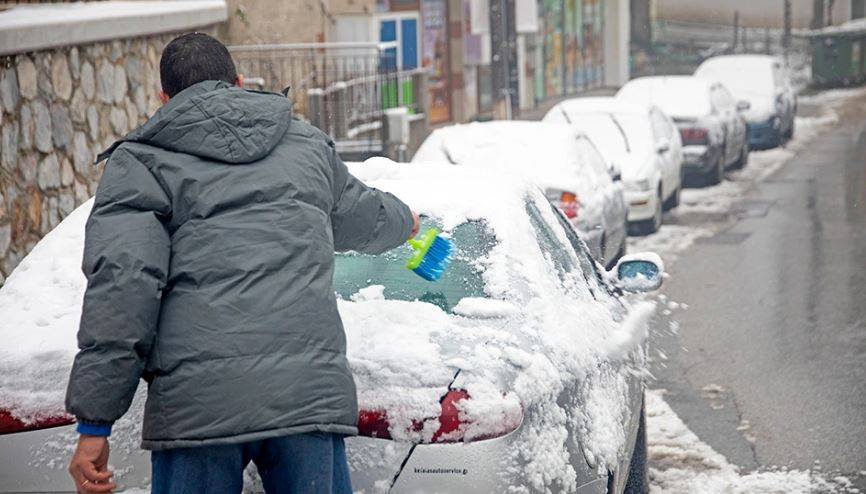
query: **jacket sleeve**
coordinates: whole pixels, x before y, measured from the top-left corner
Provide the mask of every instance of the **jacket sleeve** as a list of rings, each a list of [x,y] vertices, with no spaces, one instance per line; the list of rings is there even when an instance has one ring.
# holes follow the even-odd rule
[[[411,233],[413,225],[412,213],[409,207],[391,194],[368,187],[349,173],[347,168],[334,151],[330,149],[332,163],[334,167],[335,203],[331,216],[335,251],[351,250],[369,254],[378,254],[394,248],[407,241]]]
[[[94,206],[86,225],[83,270],[88,281],[84,299],[78,337],[79,351],[75,358],[69,381],[66,398],[66,409],[79,420],[79,432],[109,435],[111,424],[123,415],[130,406],[154,340],[160,308],[162,291],[166,284],[170,257],[170,238],[165,224],[171,213],[170,199],[150,171],[130,153],[122,147],[116,150],[107,164],[96,195]]]

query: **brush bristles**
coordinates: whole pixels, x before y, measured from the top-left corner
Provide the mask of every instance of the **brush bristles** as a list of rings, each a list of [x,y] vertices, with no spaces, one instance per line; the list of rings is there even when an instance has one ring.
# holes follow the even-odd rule
[[[427,252],[419,266],[413,270],[420,276],[429,281],[435,281],[442,277],[444,271],[450,263],[453,249],[453,245],[450,240],[437,236]]]

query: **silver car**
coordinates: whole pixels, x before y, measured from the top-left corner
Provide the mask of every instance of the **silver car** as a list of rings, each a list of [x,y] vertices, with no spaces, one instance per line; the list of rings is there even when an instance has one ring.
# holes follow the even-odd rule
[[[423,215],[424,226],[445,229],[455,247],[452,264],[440,282],[430,284],[405,268],[408,247],[377,256],[343,254],[336,260],[335,281],[360,403],[359,436],[346,440],[354,490],[366,492],[504,492],[516,488],[526,492],[646,492],[646,435],[643,403],[644,336],[647,329],[634,314],[647,308],[623,300],[621,292],[658,289],[663,268],[655,255],[626,256],[611,273],[600,270],[563,214],[537,188],[509,177],[487,178],[475,171],[447,166],[400,165],[378,161],[352,166],[352,172],[367,183],[398,195]],[[0,355],[2,361],[23,363],[3,370],[21,379],[0,380],[0,397],[21,395],[9,383],[41,390],[50,405],[61,394],[66,382],[41,382],[38,370],[55,368],[38,349],[50,346],[61,370],[67,369],[74,350],[75,324],[38,325],[54,308],[34,306],[16,311],[8,303],[20,297],[40,299],[39,288],[53,284],[55,304],[73,308],[83,288],[83,276],[71,268],[78,254],[89,203],[75,212],[21,264],[27,268],[0,290],[0,305],[17,324],[0,326],[0,334],[23,344]],[[6,417],[0,437],[0,492],[67,492],[72,490],[64,469],[76,436],[70,427],[24,431],[64,422],[61,409],[34,402],[12,408],[0,402],[0,417]],[[129,412],[115,427],[112,437],[112,463],[121,484],[137,489],[148,488],[147,456],[137,449],[143,389]],[[30,345],[22,335],[53,336],[58,340]],[[260,490],[254,472],[249,473],[248,490]]]

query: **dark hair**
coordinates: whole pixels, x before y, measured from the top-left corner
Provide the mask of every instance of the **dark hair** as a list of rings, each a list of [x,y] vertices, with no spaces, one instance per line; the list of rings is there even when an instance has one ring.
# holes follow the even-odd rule
[[[204,33],[188,33],[179,36],[166,45],[161,57],[160,66],[160,73],[162,89],[170,97],[199,82],[209,80],[218,80],[233,84],[237,81],[237,72],[233,61],[226,47],[216,39]]]

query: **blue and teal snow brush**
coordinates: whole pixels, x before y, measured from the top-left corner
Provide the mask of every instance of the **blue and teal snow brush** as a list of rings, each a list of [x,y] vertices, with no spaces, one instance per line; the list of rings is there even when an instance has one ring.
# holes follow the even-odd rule
[[[444,271],[450,263],[453,249],[453,244],[451,240],[440,236],[438,230],[431,228],[417,238],[409,239],[408,242],[414,252],[406,267],[428,281],[436,281],[441,277]]]

